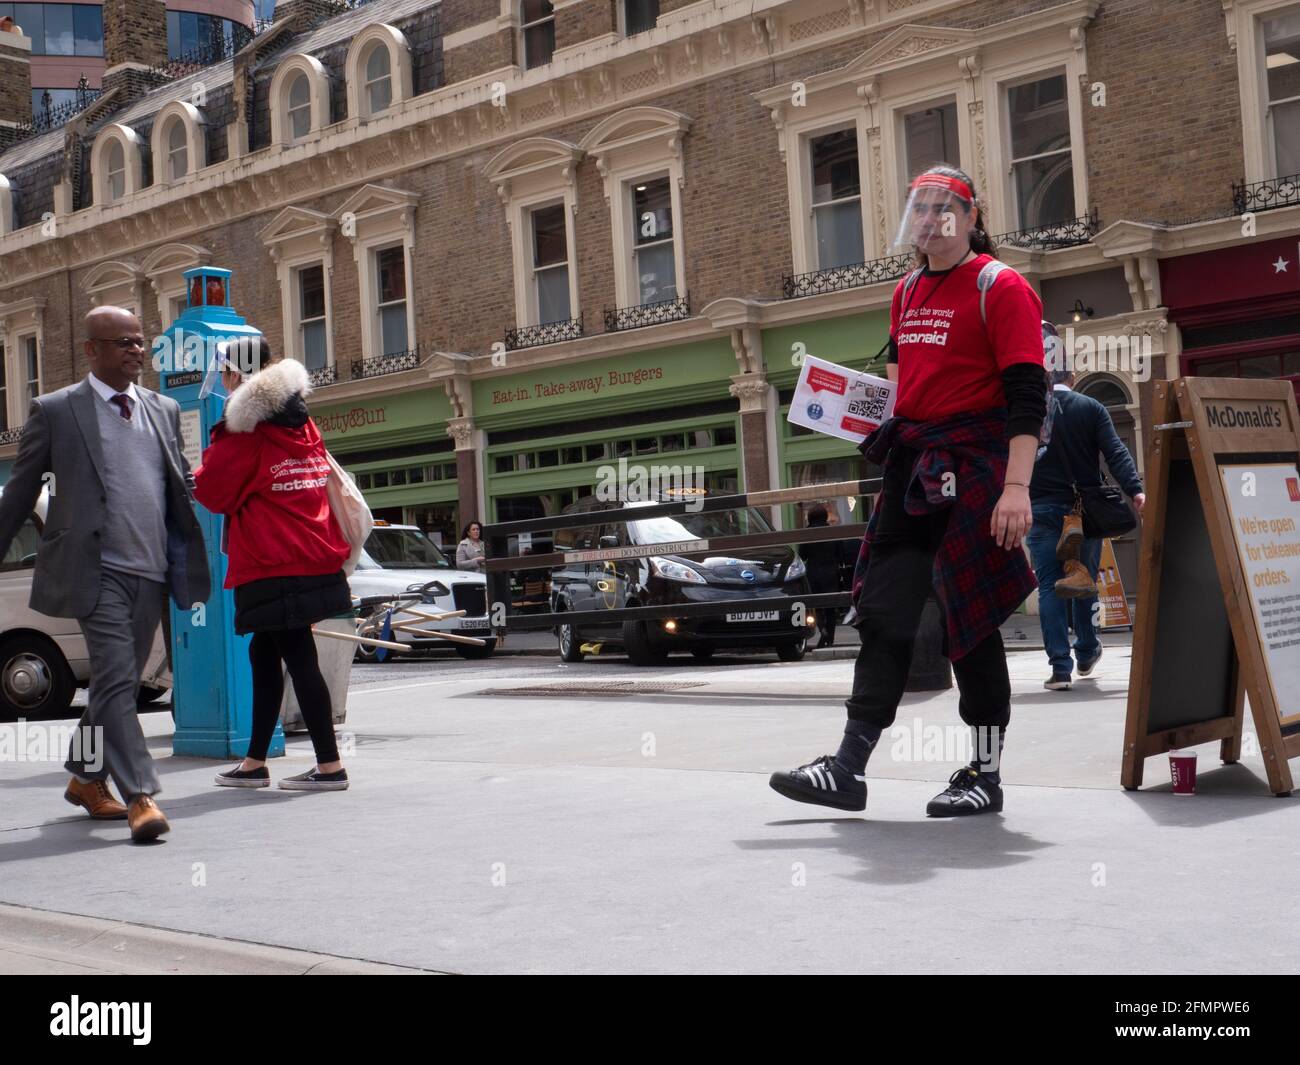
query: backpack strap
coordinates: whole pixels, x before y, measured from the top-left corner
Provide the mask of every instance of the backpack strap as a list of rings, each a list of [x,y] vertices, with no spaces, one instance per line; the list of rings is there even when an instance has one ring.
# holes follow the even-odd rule
[[[997,260],[992,260],[982,267],[977,277],[977,288],[980,294],[980,312],[983,323],[987,326],[986,296],[988,292],[1002,272],[1009,268],[1006,264]]]

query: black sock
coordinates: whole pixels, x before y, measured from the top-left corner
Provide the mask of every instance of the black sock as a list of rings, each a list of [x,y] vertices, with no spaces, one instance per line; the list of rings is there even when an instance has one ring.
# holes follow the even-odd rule
[[[1005,741],[1006,726],[971,726],[974,749],[974,756],[970,765],[994,783],[1000,785],[1000,774],[1001,756]],[[996,750],[992,742],[992,730],[997,729]]]
[[[844,732],[843,738],[835,759],[837,764],[843,771],[856,775],[862,775],[872,751],[882,735],[882,729],[850,718]]]

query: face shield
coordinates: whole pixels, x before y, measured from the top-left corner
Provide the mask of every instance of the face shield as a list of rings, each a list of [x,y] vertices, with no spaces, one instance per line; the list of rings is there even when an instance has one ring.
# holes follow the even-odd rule
[[[901,254],[916,247],[924,253],[935,246],[935,241],[954,238],[959,231],[962,223],[975,204],[971,188],[960,179],[937,173],[923,173],[913,182],[890,250],[892,254]]]
[[[228,398],[229,393],[222,380],[224,373],[231,372],[243,375],[245,371],[237,356],[245,354],[240,345],[233,345],[226,341],[221,341],[214,346],[212,359],[206,370],[199,394],[200,400],[214,394],[222,400]]]

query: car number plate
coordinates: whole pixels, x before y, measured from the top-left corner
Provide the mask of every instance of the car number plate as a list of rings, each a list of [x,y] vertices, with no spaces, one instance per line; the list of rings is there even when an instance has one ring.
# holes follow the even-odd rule
[[[779,619],[779,611],[763,611],[732,613],[726,614],[726,622],[754,622],[775,621]]]
[[[485,630],[489,627],[487,618],[479,619],[464,619],[460,621],[459,628],[464,629],[468,629]]]

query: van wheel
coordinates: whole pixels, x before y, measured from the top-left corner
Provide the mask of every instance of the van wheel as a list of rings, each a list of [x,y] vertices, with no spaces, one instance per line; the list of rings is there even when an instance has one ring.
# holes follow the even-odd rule
[[[457,643],[452,645],[459,656],[467,660],[482,660],[491,656],[495,647],[495,640],[489,640],[481,647]]]
[[[793,642],[786,642],[776,645],[775,649],[779,660],[789,662],[801,661],[805,656],[807,645],[806,637]]]
[[[36,635],[19,635],[0,642],[0,703],[6,711],[17,716],[62,716],[70,707],[75,689],[75,679],[62,654],[52,642]]]
[[[585,656],[581,649],[581,638],[572,625],[560,624],[557,628],[557,638],[560,660],[567,663],[575,663],[583,661]]]
[[[650,666],[663,665],[667,658],[667,651],[650,640],[645,622],[624,622],[622,629],[622,641],[626,652],[631,662],[638,666]]]

